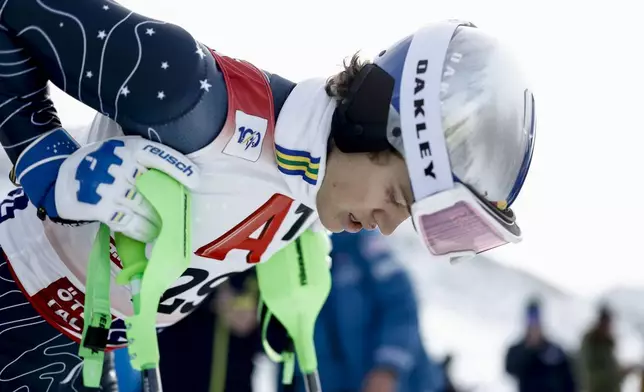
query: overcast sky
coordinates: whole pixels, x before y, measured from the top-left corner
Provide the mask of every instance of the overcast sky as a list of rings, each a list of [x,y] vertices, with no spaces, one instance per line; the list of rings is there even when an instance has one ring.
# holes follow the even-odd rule
[[[360,49],[367,55],[373,55],[428,21],[445,18],[467,19],[496,34],[515,48],[532,81],[535,92],[539,127],[531,174],[514,208],[526,237],[522,244],[505,247],[491,254],[499,260],[524,269],[577,293],[592,295],[616,285],[644,285],[644,257],[639,249],[643,242],[641,224],[644,219],[642,197],[644,126],[641,121],[644,110],[644,36],[638,2],[627,0],[600,2],[558,0],[524,1],[470,0],[455,1],[399,0],[380,3],[366,0],[288,1],[245,0],[231,1],[184,0],[129,0],[122,3],[145,15],[181,25],[207,45],[230,56],[245,59],[264,69],[297,81],[308,77],[327,76],[336,71],[342,59]],[[55,92],[54,96],[63,121],[70,125],[88,124],[94,115],[91,110]]]

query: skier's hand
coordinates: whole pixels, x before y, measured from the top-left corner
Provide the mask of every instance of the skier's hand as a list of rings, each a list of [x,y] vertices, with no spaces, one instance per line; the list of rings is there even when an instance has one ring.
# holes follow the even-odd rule
[[[152,167],[169,175],[190,189],[196,188],[199,182],[199,169],[186,156],[166,146],[135,136],[126,136],[109,139],[84,146],[73,153],[63,162],[58,173],[55,185],[55,208],[59,218],[76,221],[86,220],[103,222],[116,232],[121,232],[130,237],[145,242],[152,240],[157,236],[160,228],[160,218],[152,206],[135,188],[135,179]]]

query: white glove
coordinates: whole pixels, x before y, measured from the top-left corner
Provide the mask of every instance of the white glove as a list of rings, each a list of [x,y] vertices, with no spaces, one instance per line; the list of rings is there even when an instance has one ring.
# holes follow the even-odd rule
[[[159,215],[145,198],[136,189],[134,184],[137,177],[151,168],[157,169],[169,175],[191,190],[195,189],[199,182],[199,168],[185,156],[170,147],[135,136],[123,136],[109,139],[87,145],[76,151],[65,160],[60,168],[55,186],[55,203],[59,217],[70,220],[93,220],[103,222],[113,230],[143,242],[148,242],[158,236],[160,225]]]

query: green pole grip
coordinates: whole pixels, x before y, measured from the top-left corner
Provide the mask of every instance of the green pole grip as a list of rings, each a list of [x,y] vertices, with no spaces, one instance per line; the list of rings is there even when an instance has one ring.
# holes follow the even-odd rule
[[[330,249],[330,242],[326,233],[307,230],[295,241],[276,253],[269,261],[259,264],[256,268],[261,296],[265,304],[286,329],[293,340],[300,369],[304,374],[311,374],[317,371],[317,361],[314,340],[314,331],[317,318],[327,298],[331,288],[331,279],[328,256]]]
[[[167,175],[157,170],[149,170],[137,179],[136,188],[146,198],[159,214],[162,224],[160,232],[152,247],[150,258],[146,259],[146,245],[137,241],[118,234],[115,239],[116,246],[124,268],[116,280],[120,283],[131,283],[135,314],[125,320],[132,366],[138,370],[148,370],[158,367],[159,354],[156,330],[157,309],[163,293],[176,282],[189,266],[191,258],[191,211],[190,196],[187,189]]]

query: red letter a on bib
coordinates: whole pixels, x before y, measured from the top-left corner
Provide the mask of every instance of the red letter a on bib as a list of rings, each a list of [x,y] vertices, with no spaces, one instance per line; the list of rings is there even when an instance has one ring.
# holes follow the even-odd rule
[[[288,212],[293,201],[291,198],[280,194],[275,194],[268,201],[240,223],[226,233],[210,243],[202,246],[194,253],[199,256],[219,260],[224,260],[229,251],[235,249],[239,249],[248,250],[247,263],[258,263],[280,227]],[[262,226],[263,228],[257,239],[249,237]]]

